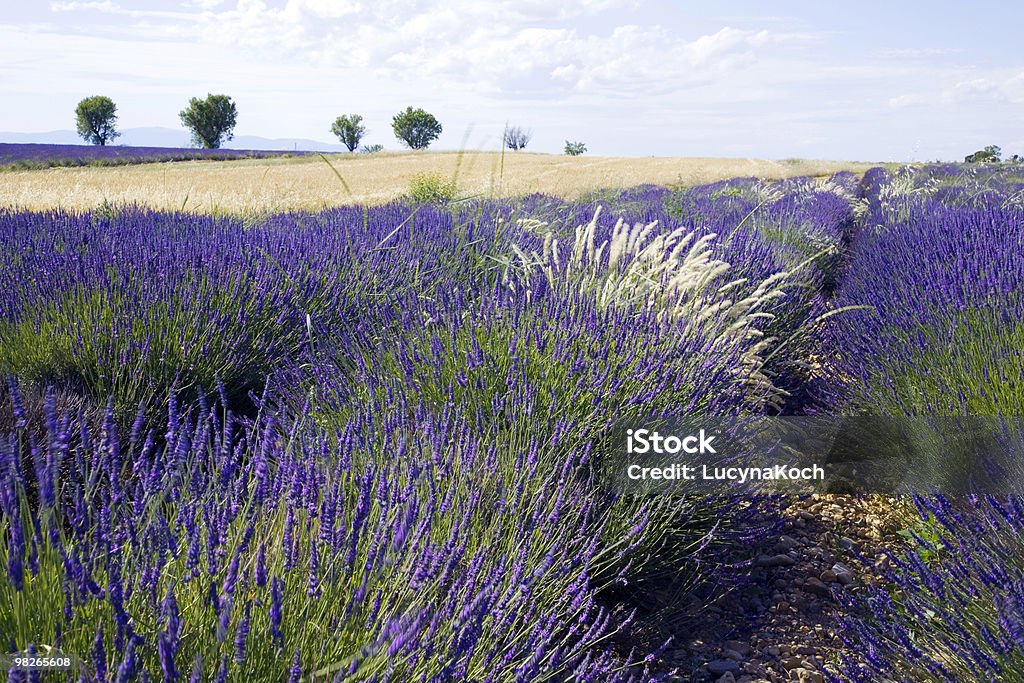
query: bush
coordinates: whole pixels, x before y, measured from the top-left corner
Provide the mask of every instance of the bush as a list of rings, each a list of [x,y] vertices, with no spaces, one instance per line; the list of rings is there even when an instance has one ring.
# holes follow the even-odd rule
[[[456,197],[457,191],[455,178],[448,180],[439,174],[431,172],[416,174],[412,179],[409,193],[412,199],[419,203],[428,203],[432,202],[447,203]]]
[[[365,154],[373,154],[384,151],[384,148],[382,144],[374,144],[372,145],[363,145],[359,150],[360,153]]]
[[[588,150],[584,143],[578,141],[574,142],[566,140],[565,144],[564,153],[570,156],[578,156],[583,154]]]
[[[990,145],[965,157],[964,161],[969,163],[996,162],[1000,161],[1001,155],[1001,150],[998,146]]]

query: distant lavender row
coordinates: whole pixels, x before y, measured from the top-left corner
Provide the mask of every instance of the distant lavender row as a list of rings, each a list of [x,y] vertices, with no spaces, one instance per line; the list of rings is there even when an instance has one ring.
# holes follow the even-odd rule
[[[226,160],[250,158],[266,158],[309,154],[313,152],[182,148],[123,146],[69,145],[62,144],[0,143],[0,169],[29,169],[62,166],[83,166],[87,165],[104,166],[194,160]]]

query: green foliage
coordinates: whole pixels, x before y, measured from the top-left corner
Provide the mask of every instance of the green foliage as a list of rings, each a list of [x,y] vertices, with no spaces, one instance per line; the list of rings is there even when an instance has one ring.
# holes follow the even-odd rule
[[[78,104],[75,110],[77,129],[78,134],[89,143],[102,146],[121,134],[114,129],[117,121],[116,106],[110,98],[98,95],[83,99]]]
[[[1000,147],[994,145],[990,145],[965,157],[964,161],[969,163],[990,162],[998,162],[1001,158],[1001,151]]]
[[[961,414],[987,416],[1024,414],[1024,385],[1008,379],[1024,376],[1024,358],[1019,351],[1024,345],[1024,323],[1005,321],[997,311],[981,309],[963,311],[956,323],[937,327],[922,326],[909,331],[892,330],[904,339],[907,345],[922,345],[921,351],[883,374],[877,371],[871,374],[862,400],[870,400],[874,406],[892,414]],[[979,383],[978,378],[994,379]]]
[[[358,114],[347,114],[338,117],[332,124],[330,130],[347,147],[350,152],[354,152],[359,146],[360,142],[366,131],[365,126],[362,125],[363,117]]]
[[[442,126],[434,116],[420,108],[407,107],[405,111],[396,114],[393,118],[393,130],[395,135],[404,145],[414,150],[425,149],[440,136],[443,130]]]
[[[232,140],[237,118],[237,108],[229,96],[208,94],[205,100],[191,98],[188,107],[179,113],[181,123],[192,132],[192,138],[195,144],[211,149],[219,148],[224,140]]]
[[[565,143],[564,154],[571,156],[578,156],[583,154],[587,151],[587,147],[583,142],[566,140]]]
[[[446,179],[438,173],[427,172],[414,175],[411,181],[409,193],[414,201],[422,203],[436,202],[441,203],[447,203],[457,196],[457,187],[455,179]]]
[[[384,151],[384,146],[381,144],[374,144],[372,145],[364,145],[360,148],[359,152],[363,154],[373,154]]]

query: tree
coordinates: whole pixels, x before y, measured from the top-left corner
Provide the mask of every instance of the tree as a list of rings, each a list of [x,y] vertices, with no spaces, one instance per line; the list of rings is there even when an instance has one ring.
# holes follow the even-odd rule
[[[532,137],[532,132],[516,126],[506,128],[503,138],[504,145],[510,149],[517,151],[526,147]]]
[[[981,150],[978,151],[965,157],[965,162],[971,163],[984,162],[996,162],[1000,161],[1001,155],[1001,151],[1000,147],[994,145],[990,145]]]
[[[571,156],[578,156],[584,154],[587,150],[586,145],[581,142],[573,142],[566,140],[565,143],[564,154]]]
[[[396,137],[409,148],[414,150],[425,149],[442,134],[442,126],[434,116],[419,108],[408,107],[405,111],[397,114],[393,117],[393,130]]]
[[[236,107],[229,96],[208,94],[206,99],[191,98],[188,107],[180,112],[179,116],[184,126],[191,131],[194,143],[203,147],[212,149],[219,148],[223,141],[232,139],[237,117]]]
[[[331,131],[347,147],[350,152],[354,152],[359,146],[361,140],[366,131],[365,126],[362,125],[363,117],[357,114],[346,114],[338,117],[331,125]]]
[[[117,121],[116,106],[110,98],[98,95],[83,99],[78,104],[75,110],[78,134],[89,143],[102,146],[121,134],[114,129]]]

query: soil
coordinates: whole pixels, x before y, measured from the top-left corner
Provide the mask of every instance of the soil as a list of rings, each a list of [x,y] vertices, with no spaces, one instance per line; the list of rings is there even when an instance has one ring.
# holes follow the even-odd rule
[[[907,503],[891,497],[818,494],[789,501],[783,508],[781,525],[751,552],[740,595],[728,595],[699,609],[679,631],[674,647],[666,651],[659,662],[675,681],[716,681],[720,683],[755,683],[787,681],[810,683],[831,679],[823,673],[829,663],[835,664],[842,656],[853,662],[863,661],[861,654],[847,647],[836,633],[839,617],[850,619],[864,618],[855,596],[881,581],[878,571],[904,543],[898,532],[912,522]]]

